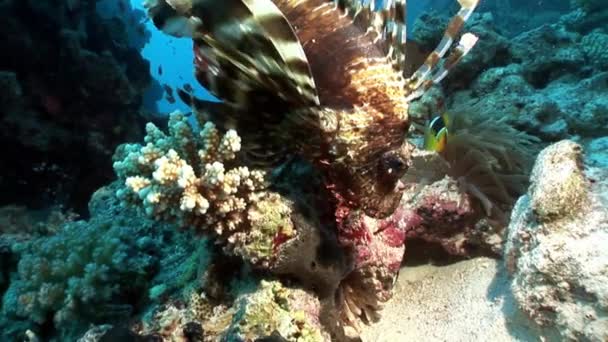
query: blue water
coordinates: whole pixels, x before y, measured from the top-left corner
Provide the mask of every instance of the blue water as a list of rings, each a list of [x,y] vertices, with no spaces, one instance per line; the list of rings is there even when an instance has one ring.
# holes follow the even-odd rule
[[[151,21],[143,17],[140,21],[145,23],[145,27],[151,34],[149,40],[141,51],[142,56],[150,62],[150,74],[161,84],[169,85],[174,89],[188,84],[192,87],[194,95],[202,99],[216,99],[207,90],[200,86],[194,77],[192,43],[190,38],[176,38],[163,34],[155,28]],[[148,111],[158,113],[169,113],[175,110],[186,112],[190,110],[188,106],[181,102],[174,91],[175,103],[170,103],[165,96],[146,103]],[[97,4],[98,12],[105,17],[110,17],[119,12],[118,3],[124,0],[104,0]],[[144,12],[143,1],[135,0],[129,0],[133,9]],[[147,98],[158,97],[157,92],[161,89],[150,89],[146,95]],[[159,72],[160,67],[162,71],[162,76]],[[137,35],[131,31],[130,34]]]

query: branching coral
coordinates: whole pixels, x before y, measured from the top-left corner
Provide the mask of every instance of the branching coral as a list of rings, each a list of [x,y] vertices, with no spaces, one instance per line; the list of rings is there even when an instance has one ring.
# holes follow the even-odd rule
[[[124,295],[144,290],[153,273],[157,260],[149,251],[155,250],[148,245],[149,238],[139,236],[133,227],[117,225],[106,219],[99,222],[87,222],[81,221],[67,224],[55,236],[38,238],[21,244],[16,247],[21,256],[18,266],[18,271],[11,283],[3,299],[3,308],[9,316],[21,317],[42,324],[52,315],[58,329],[71,325],[74,321],[117,318],[131,314],[133,303]]]
[[[218,236],[231,252],[253,263],[268,266],[277,247],[295,235],[293,224],[290,218],[292,203],[277,194],[265,190],[265,176],[263,172],[238,165],[237,154],[240,150],[240,138],[234,129],[222,135],[211,122],[199,121],[200,132],[196,132],[182,113],[176,112],[170,115],[168,135],[151,123],[146,126],[145,146],[134,144],[123,145],[116,153],[114,168],[125,187],[117,191],[117,195],[127,204],[141,206],[148,215],[158,220],[178,223],[180,226],[192,228],[199,232]]]
[[[126,189],[118,191],[118,196],[129,202],[140,202],[147,214],[157,219],[177,222],[183,226],[192,226],[201,230],[214,231],[219,234],[229,231],[233,231],[243,222],[247,204],[257,199],[255,191],[262,188],[264,175],[258,171],[251,171],[245,167],[234,167],[235,154],[240,148],[240,139],[235,131],[228,131],[222,136],[212,123],[204,123],[197,139],[185,116],[176,112],[170,115],[168,136],[151,123],[147,124],[145,141],[148,145],[128,144],[118,153],[121,160],[114,163],[114,168],[118,176],[125,181]]]

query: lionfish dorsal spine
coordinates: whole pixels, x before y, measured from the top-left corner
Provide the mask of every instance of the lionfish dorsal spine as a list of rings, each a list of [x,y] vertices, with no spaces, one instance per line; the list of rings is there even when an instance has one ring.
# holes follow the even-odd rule
[[[434,84],[436,84],[446,77],[450,70],[470,51],[477,41],[477,37],[471,33],[467,33],[462,36],[459,43],[456,48],[452,51],[448,57],[444,58],[462,28],[471,15],[478,4],[479,0],[458,0],[461,7],[457,14],[450,21],[439,44],[429,55],[423,64],[406,81],[406,86],[407,100],[410,101],[419,97]]]

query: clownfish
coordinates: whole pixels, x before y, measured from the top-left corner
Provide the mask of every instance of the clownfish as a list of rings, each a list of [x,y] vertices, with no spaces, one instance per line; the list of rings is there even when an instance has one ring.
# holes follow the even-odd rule
[[[449,132],[448,128],[450,123],[450,119],[448,113],[443,113],[443,114],[435,116],[431,121],[426,124],[424,135],[424,150],[435,151],[439,153],[443,152],[445,148],[448,141]]]

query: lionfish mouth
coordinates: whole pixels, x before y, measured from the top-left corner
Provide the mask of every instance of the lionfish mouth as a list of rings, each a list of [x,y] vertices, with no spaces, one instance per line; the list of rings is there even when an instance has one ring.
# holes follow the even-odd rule
[[[408,103],[419,97],[434,84],[439,83],[478,40],[468,32],[454,45],[460,30],[477,5],[478,0],[458,0],[461,7],[449,24],[440,43],[415,72],[408,77],[413,64],[421,64],[407,57],[406,0],[234,0],[212,1],[177,0],[146,0],[145,5],[155,25],[166,33],[176,36],[190,36],[194,42],[196,79],[223,103],[195,100],[196,110],[205,111],[219,128],[238,130],[243,140],[243,158],[257,165],[273,165],[285,153],[298,153],[315,163],[326,162],[328,183],[336,185],[336,189],[371,216],[378,217],[389,215],[400,198],[399,180],[407,168],[401,167],[391,168],[390,163],[408,164],[405,140],[408,125]],[[390,153],[401,155],[402,160],[383,160]]]

